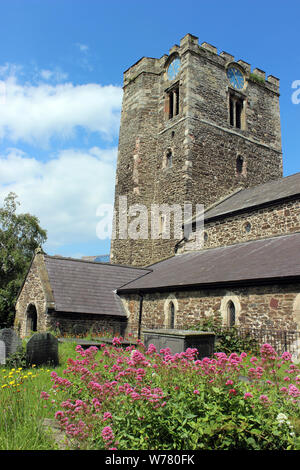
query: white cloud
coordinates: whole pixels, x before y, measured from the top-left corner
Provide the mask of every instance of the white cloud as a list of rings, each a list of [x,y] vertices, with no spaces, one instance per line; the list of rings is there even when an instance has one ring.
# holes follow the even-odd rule
[[[111,85],[103,86],[94,83],[79,85],[67,83],[52,85],[43,83],[38,85],[26,84],[19,84],[15,76],[11,74],[0,82],[1,95],[0,132],[0,138],[6,138],[16,142],[23,142],[46,147],[52,138],[59,138],[63,139],[75,137],[77,128],[82,128],[89,132],[97,132],[107,139],[114,137],[117,133],[119,125],[122,91],[121,87]],[[51,71],[44,70],[44,78],[51,76]],[[3,74],[7,68],[3,66]]]
[[[77,48],[78,47],[80,51],[85,53],[86,52],[89,50],[89,47],[85,44],[80,43],[76,43]]]
[[[58,68],[56,68],[52,70],[48,69],[43,69],[39,71],[39,74],[42,79],[48,81],[52,80],[53,81],[58,83],[59,82],[65,81],[68,77],[68,74],[62,71]]]
[[[102,150],[97,147],[87,150],[76,150],[72,149],[61,151],[53,158],[46,162],[40,161],[27,155],[18,149],[10,148],[5,155],[0,156],[0,206],[10,190],[16,193],[21,204],[18,210],[22,212],[28,212],[38,217],[42,227],[48,231],[47,248],[59,252],[59,245],[97,241],[96,228],[99,218],[95,215],[100,204],[112,204],[114,191],[115,162],[118,149]]]

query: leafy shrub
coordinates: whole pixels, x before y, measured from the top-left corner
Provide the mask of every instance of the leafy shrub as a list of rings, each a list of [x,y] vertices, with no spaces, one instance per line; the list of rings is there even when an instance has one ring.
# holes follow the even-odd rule
[[[221,351],[229,354],[234,352],[239,353],[244,352],[251,352],[257,354],[259,350],[259,346],[256,340],[248,333],[242,336],[239,332],[238,327],[226,328],[222,327],[219,321],[214,320],[209,318],[210,319],[203,319],[198,325],[189,327],[191,329],[196,330],[207,331],[211,331],[216,334],[215,351]]]
[[[300,370],[292,361],[288,352],[278,357],[270,345],[265,345],[260,349],[261,357],[248,357],[245,352],[232,354],[216,353],[213,358],[196,359],[196,349],[189,349],[182,353],[173,355],[167,347],[158,353],[152,344],[146,351],[141,341],[137,350],[132,346],[122,349],[120,339],[114,338],[114,347],[102,344],[99,352],[94,346],[84,351],[81,346],[76,346],[78,357],[68,360],[68,366],[61,377],[55,372],[51,372],[52,390],[41,394],[51,407],[55,406],[55,417],[65,432],[71,448],[90,449],[172,450],[219,449],[272,450],[299,449],[299,391]]]
[[[25,368],[27,364],[26,361],[26,349],[23,345],[15,352],[11,354],[7,357],[5,365],[8,369],[15,368]]]

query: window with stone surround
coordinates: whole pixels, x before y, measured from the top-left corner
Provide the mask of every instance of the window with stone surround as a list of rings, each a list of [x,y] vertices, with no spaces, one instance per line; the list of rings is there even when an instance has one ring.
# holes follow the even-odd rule
[[[245,127],[244,99],[243,97],[236,94],[236,92],[231,92],[230,90],[229,95],[229,119],[230,125],[236,128],[240,129],[244,129]]]
[[[164,327],[167,328],[171,328],[171,329],[175,328],[176,322],[176,318],[178,310],[178,302],[175,295],[171,293],[165,301],[164,306]]]
[[[236,320],[235,315],[236,317],[236,311],[234,303],[230,300],[227,305],[227,324],[229,327],[233,327],[235,324]]]
[[[175,85],[177,86],[172,87],[172,89],[167,91],[166,94],[166,104],[165,108],[168,119],[172,119],[175,116],[179,114],[179,84]]]
[[[171,301],[169,305],[169,328],[172,328],[172,330],[175,326],[175,307],[173,302]]]
[[[244,163],[244,162],[243,158],[239,155],[236,160],[236,171],[237,175],[239,175],[243,173]]]
[[[166,154],[165,156],[164,163],[164,168],[171,168],[173,163],[173,154],[171,150],[169,149]]]

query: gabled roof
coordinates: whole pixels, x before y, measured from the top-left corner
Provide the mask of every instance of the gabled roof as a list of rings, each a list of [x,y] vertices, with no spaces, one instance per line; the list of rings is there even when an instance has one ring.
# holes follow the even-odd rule
[[[236,213],[250,210],[262,206],[266,206],[287,199],[294,198],[300,195],[300,172],[289,176],[275,180],[253,187],[236,192],[212,208],[205,211],[204,216],[205,222],[215,219],[225,217]]]
[[[124,284],[148,273],[149,269],[138,268],[126,266],[95,262],[57,256],[44,255],[44,260],[54,298],[55,311],[106,315],[113,316],[126,316],[119,299],[116,293],[116,289]]]
[[[264,282],[280,282],[284,280],[300,280],[300,233],[252,241],[239,244],[177,255],[148,267],[153,271],[119,289],[117,293],[157,291],[162,290],[193,288],[197,286],[206,287],[214,287],[235,284],[256,284]]]

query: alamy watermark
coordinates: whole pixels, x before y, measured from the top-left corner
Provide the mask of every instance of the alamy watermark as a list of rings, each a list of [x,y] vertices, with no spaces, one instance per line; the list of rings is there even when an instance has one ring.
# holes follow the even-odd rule
[[[201,247],[203,238],[203,222],[204,206],[201,204],[196,204],[194,208],[192,204],[187,202],[183,204],[151,204],[149,208],[142,204],[138,204],[128,205],[127,196],[119,196],[118,207],[117,211],[111,204],[102,204],[97,208],[96,215],[101,218],[97,225],[96,230],[97,238],[102,239],[107,238],[125,240],[129,239],[136,240],[145,240],[149,239],[154,240],[164,239],[175,240],[187,239],[197,247]]]
[[[300,102],[300,80],[294,80],[291,85],[292,89],[296,89],[295,90],[292,94],[292,95],[291,99],[293,104],[299,104]]]

